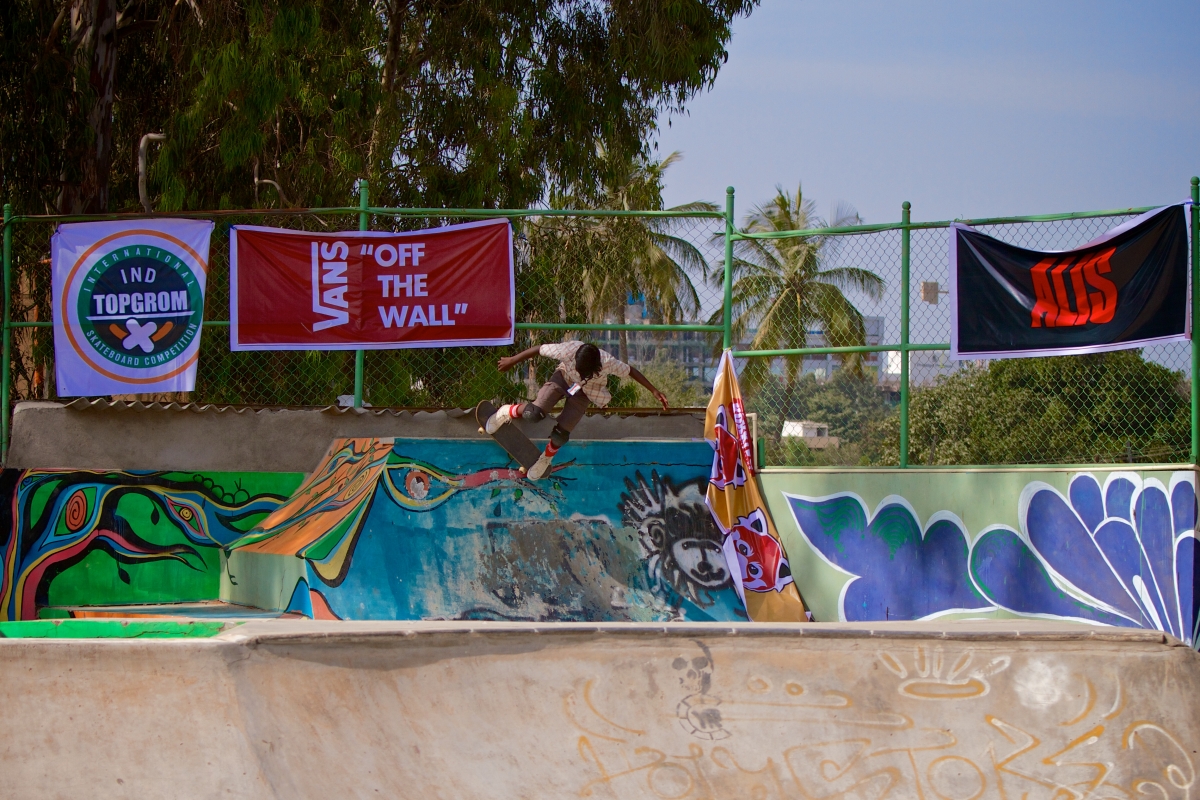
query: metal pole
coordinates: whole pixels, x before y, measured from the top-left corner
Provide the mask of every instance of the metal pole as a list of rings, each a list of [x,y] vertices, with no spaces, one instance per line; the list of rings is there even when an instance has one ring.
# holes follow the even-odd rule
[[[0,402],[4,406],[0,410],[0,463],[7,463],[7,454],[10,433],[11,355],[11,319],[12,297],[11,293],[12,229],[12,204],[5,204],[3,208],[3,281],[4,299],[2,341],[0,349]]]
[[[1191,460],[1193,464],[1200,463],[1200,350],[1196,345],[1196,327],[1200,311],[1200,294],[1197,290],[1200,276],[1200,207],[1200,177],[1191,177],[1191,197],[1193,202],[1191,209],[1191,283],[1192,289],[1191,304]]]
[[[902,208],[901,249],[901,314],[900,349],[901,362],[900,387],[900,421],[899,466],[904,469],[908,466],[909,446],[909,329],[910,259],[910,202],[904,200]]]
[[[723,311],[723,349],[729,349],[732,345],[732,305],[733,235],[735,227],[735,187],[729,186],[726,191],[725,231],[724,278]]]
[[[365,351],[361,349],[355,351],[354,393],[353,398],[353,408],[362,408],[363,402]],[[366,179],[360,179],[358,183],[359,193],[359,231],[366,231],[369,227],[369,216],[366,210],[369,208],[368,183]]]

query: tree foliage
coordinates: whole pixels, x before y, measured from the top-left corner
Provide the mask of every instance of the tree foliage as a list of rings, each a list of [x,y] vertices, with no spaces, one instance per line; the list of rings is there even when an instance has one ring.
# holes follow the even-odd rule
[[[894,412],[877,383],[871,377],[837,369],[829,380],[820,383],[813,374],[801,376],[789,388],[785,380],[772,374],[767,376],[758,390],[749,397],[749,409],[758,414],[760,435],[767,440],[769,464],[786,466],[829,465],[836,464],[851,465],[872,463],[880,459],[884,421]],[[797,437],[781,438],[783,422],[805,420],[828,424],[830,436],[839,437],[839,447],[818,451],[811,450]]]
[[[356,177],[370,177],[373,200],[380,204],[434,207],[527,206],[557,191],[591,192],[614,181],[639,157],[646,157],[659,113],[676,109],[713,81],[725,57],[733,19],[750,12],[758,0],[471,0],[132,0],[119,9],[115,0],[13,0],[0,6],[0,52],[7,69],[0,79],[0,187],[21,213],[138,209],[135,150],[143,133],[162,131],[168,136],[151,170],[150,190],[159,209],[347,205]]]
[[[643,295],[652,322],[678,323],[691,320],[699,313],[700,301],[695,284],[705,278],[707,263],[697,248],[674,230],[680,223],[677,219],[611,216],[548,216],[528,220],[523,227],[528,252],[518,276],[522,291],[518,311],[522,319],[555,322],[587,322],[622,321],[628,298]],[[659,161],[639,158],[616,173],[616,180],[592,192],[554,193],[551,206],[559,209],[632,210],[663,210],[664,171],[680,158],[676,152]],[[708,204],[696,203],[673,210],[712,209]]]
[[[874,300],[882,296],[884,281],[874,273],[861,267],[839,265],[837,258],[838,238],[815,235],[773,239],[738,239],[733,264],[733,333],[735,341],[744,341],[754,331],[749,347],[758,350],[807,348],[808,330],[819,326],[830,346],[859,346],[866,343],[863,316],[844,293],[856,289]],[[770,233],[852,225],[862,222],[852,207],[841,205],[828,223],[817,215],[814,201],[805,199],[799,186],[794,196],[779,187],[773,200],[753,210],[742,229],[742,233]],[[770,359],[752,359],[743,372],[743,381],[751,392],[765,380],[770,366]],[[794,387],[802,366],[803,357],[786,357],[783,364],[788,387]],[[844,367],[855,374],[861,373],[862,358],[857,354],[842,356]],[[720,269],[711,274],[714,283],[723,277]],[[719,311],[711,320],[719,322]]]
[[[162,131],[167,137],[151,154],[148,191],[157,211],[352,205],[356,178],[368,177],[372,204],[417,207],[525,207],[547,202],[606,208],[661,208],[661,165],[648,158],[659,114],[676,111],[717,77],[734,18],[751,12],[758,0],[287,0],[27,0],[13,0],[0,6],[0,193],[21,213],[139,211],[137,149],[143,134]],[[523,320],[592,321],[620,312],[627,291],[644,292],[662,319],[677,320],[696,314],[696,256],[666,227],[624,221],[574,230],[527,228],[519,312]],[[267,403],[326,402],[348,390],[348,359],[343,354],[229,354],[220,332],[208,331],[196,399]],[[494,373],[494,350],[477,349],[370,354],[366,389],[377,404],[450,405],[521,393],[524,387]],[[41,230],[27,224],[17,248],[17,278],[40,319],[48,313]],[[41,375],[49,358],[49,334],[32,332],[29,373]],[[220,276],[209,283],[210,304],[220,301]],[[292,217],[312,226],[339,223]],[[391,222],[396,225],[429,224],[427,219]],[[39,381],[24,375],[25,392]]]
[[[1139,350],[1096,355],[992,361],[986,368],[970,368],[943,379],[935,386],[913,391],[910,408],[910,464],[1100,463],[1185,461],[1190,451],[1190,415],[1189,388],[1182,374],[1143,359]],[[898,463],[899,417],[889,420],[883,463]]]

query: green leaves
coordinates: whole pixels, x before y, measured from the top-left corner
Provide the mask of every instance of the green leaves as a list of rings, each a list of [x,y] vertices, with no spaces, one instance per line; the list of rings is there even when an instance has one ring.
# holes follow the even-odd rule
[[[910,464],[949,464],[1169,462],[1186,459],[1190,450],[1190,406],[1183,375],[1143,359],[1138,350],[1097,355],[993,361],[987,368],[971,368],[941,380],[938,385],[912,392],[910,424]],[[889,422],[888,463],[897,463],[898,421]]]
[[[676,323],[693,320],[701,308],[695,282],[703,280],[707,264],[703,255],[674,228],[688,221],[621,217],[545,217],[530,220],[523,225],[529,257],[520,267],[518,282],[524,289],[518,299],[518,315],[532,321],[602,322],[614,319],[622,320],[629,297],[643,296],[653,322]],[[601,152],[602,164],[611,181],[594,190],[579,185],[570,193],[555,193],[551,204],[561,208],[617,210],[662,208],[663,172],[679,157],[673,153],[661,162],[638,159],[630,163],[611,163],[611,153]]]
[[[845,290],[857,290],[874,299],[882,296],[885,281],[870,270],[841,262],[838,237],[808,236],[765,240],[739,240],[735,247],[733,299],[733,333],[737,341],[745,341],[752,330],[751,349],[796,349],[808,347],[808,330],[821,329],[829,346],[858,346],[866,344],[862,313],[843,295]],[[742,231],[750,233],[797,231],[826,227],[839,227],[862,222],[852,207],[842,204],[837,207],[834,220],[828,224],[817,216],[814,201],[804,198],[800,188],[794,196],[780,187],[772,200],[752,210]],[[742,381],[748,391],[753,391],[766,382],[771,362],[767,359],[751,359],[743,372]],[[799,356],[783,358],[788,385],[793,388],[803,360]],[[856,375],[862,372],[862,357],[858,353],[841,356],[843,367]],[[721,279],[719,270],[709,275],[712,284]],[[719,322],[720,310],[709,321]]]
[[[877,383],[871,377],[854,375],[845,370],[837,370],[829,380],[820,384],[812,373],[798,378],[791,388],[774,376],[768,376],[762,388],[749,399],[751,410],[759,414],[760,433],[767,437],[768,447],[767,459],[769,464],[798,466],[839,464],[848,465],[876,463],[885,456],[882,448],[884,435],[895,420],[896,409],[887,403]],[[841,440],[838,448],[811,450],[797,437],[779,438],[785,420],[807,420],[828,424],[830,435]]]
[[[665,0],[600,4],[585,0],[215,0],[194,6],[167,0],[136,0],[121,10],[113,122],[110,211],[137,208],[136,165],[130,157],[142,133],[164,130],[169,137],[151,167],[151,190],[158,210],[280,206],[278,193],[253,181],[256,162],[260,179],[276,181],[293,205],[348,205],[356,177],[371,179],[373,202],[405,206],[527,206],[565,189],[593,196],[627,165],[646,155],[659,113],[681,105],[711,83],[725,58],[733,19],[751,12],[757,0]],[[0,48],[12,70],[0,78],[0,152],[23,154],[3,163],[2,183],[20,213],[41,212],[57,198],[61,181],[74,182],[79,155],[89,140],[85,98],[74,75],[70,27],[57,14],[60,4],[15,0],[0,11]]]

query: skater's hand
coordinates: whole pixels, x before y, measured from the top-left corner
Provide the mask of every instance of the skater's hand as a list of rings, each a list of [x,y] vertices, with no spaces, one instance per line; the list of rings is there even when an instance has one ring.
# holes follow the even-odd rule
[[[664,393],[656,389],[653,391],[653,395],[657,401],[661,404],[664,410],[667,410],[669,407],[669,403],[667,398]]]
[[[501,357],[498,362],[498,369],[503,372],[527,360],[539,355],[540,347],[536,345],[516,354],[508,357]]]

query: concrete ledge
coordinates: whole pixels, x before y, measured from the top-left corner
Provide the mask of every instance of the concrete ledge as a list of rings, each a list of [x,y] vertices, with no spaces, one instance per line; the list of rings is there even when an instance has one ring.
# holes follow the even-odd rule
[[[207,640],[0,640],[0,707],[15,735],[0,739],[4,794],[13,797],[475,798],[896,797],[1043,797],[1111,775],[1108,793],[1177,797],[1194,779],[1200,728],[1194,701],[1200,690],[1200,656],[1166,637],[1141,631],[1083,630],[1056,625],[963,625],[773,626],[710,624],[333,623],[267,620],[250,622]]]
[[[1190,649],[1185,643],[1168,634],[1154,630],[1106,627],[1048,621],[1008,620],[972,620],[949,622],[838,623],[736,623],[710,622],[645,623],[631,622],[584,623],[557,622],[551,623],[489,621],[327,621],[303,619],[257,619],[227,630],[215,639],[250,644],[271,641],[336,640],[349,642],[374,638],[474,634],[562,636],[665,636],[686,638],[699,636],[788,637],[800,645],[804,640],[827,639],[852,640],[914,640],[1012,642],[1018,641],[1156,645]]]
[[[310,472],[334,439],[346,437],[479,438],[473,410],[416,411],[380,409],[294,408],[257,408],[76,400],[68,404],[53,402],[21,402],[15,408],[7,467],[90,469],[276,472]],[[579,423],[572,438],[597,440],[701,438],[703,434],[703,415],[692,412],[591,414]],[[534,425],[519,423],[532,439],[546,439],[554,423],[551,418]]]

